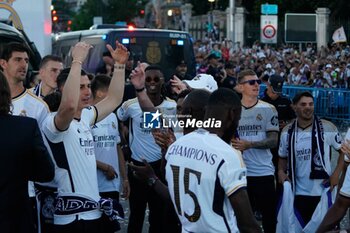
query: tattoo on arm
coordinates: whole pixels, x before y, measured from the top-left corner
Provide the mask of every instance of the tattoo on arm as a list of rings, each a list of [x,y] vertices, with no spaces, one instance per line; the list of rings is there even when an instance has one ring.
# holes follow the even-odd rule
[[[277,147],[278,139],[278,132],[267,132],[267,138],[263,140],[259,141],[251,142],[251,146],[252,148],[261,149],[269,149]]]

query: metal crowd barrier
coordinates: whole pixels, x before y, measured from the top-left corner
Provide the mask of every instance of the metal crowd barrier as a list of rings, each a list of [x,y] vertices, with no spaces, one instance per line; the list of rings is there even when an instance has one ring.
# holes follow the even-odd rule
[[[296,93],[306,91],[310,92],[314,97],[315,110],[315,114],[322,118],[325,118],[330,120],[345,121],[350,124],[350,90],[346,89],[324,88],[315,88],[299,86],[291,86],[283,85],[283,94],[292,99]],[[258,95],[263,97],[266,86],[262,84],[260,87],[260,95]]]

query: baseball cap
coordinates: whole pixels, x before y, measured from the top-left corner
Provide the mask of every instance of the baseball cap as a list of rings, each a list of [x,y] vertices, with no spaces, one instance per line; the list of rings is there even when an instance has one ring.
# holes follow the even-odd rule
[[[331,64],[327,64],[326,67],[327,68],[332,68],[332,65]]]
[[[282,93],[282,90],[284,79],[283,77],[276,75],[272,75],[269,79],[269,83],[271,86],[273,90],[273,92],[278,93]]]
[[[188,85],[190,87],[194,89],[204,89],[210,92],[212,92],[218,89],[218,87],[217,83],[214,79],[213,76],[206,74],[199,74],[196,76],[191,80],[184,80]]]
[[[266,69],[271,68],[272,68],[272,66],[269,62],[266,66]]]
[[[211,53],[207,58],[208,60],[213,59],[219,59],[219,58],[215,53]]]

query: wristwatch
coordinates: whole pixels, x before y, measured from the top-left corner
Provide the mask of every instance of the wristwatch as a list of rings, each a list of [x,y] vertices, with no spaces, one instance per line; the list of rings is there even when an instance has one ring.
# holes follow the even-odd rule
[[[147,182],[148,186],[153,187],[158,179],[158,177],[150,177],[152,178],[148,178]]]

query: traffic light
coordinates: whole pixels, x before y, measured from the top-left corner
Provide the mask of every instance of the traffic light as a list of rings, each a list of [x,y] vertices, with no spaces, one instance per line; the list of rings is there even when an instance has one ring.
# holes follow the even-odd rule
[[[58,19],[57,12],[56,10],[53,10],[51,11],[52,15],[52,20],[55,24],[57,22],[59,18]]]
[[[145,11],[146,10],[143,9],[139,10],[139,14],[142,18],[144,16],[145,12]]]
[[[53,22],[57,22],[58,20],[58,15],[57,17],[56,15],[52,17]]]

